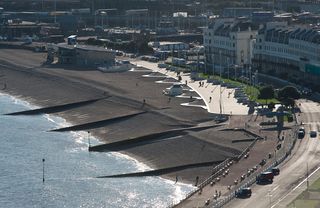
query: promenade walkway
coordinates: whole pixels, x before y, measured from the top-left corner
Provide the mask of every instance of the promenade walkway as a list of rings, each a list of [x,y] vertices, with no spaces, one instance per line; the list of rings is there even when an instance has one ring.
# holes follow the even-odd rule
[[[205,103],[207,108],[208,112],[213,113],[220,113],[220,91],[221,93],[221,101],[222,107],[221,109],[223,114],[232,115],[248,115],[249,108],[247,106],[237,102],[237,101],[234,97],[234,89],[229,89],[225,87],[221,87],[220,85],[213,85],[212,83],[208,83],[207,80],[200,80],[203,82],[203,86],[200,87],[199,81],[192,81],[189,73],[181,73],[180,75],[182,79],[181,82],[183,84],[187,83],[188,86],[198,93]],[[177,75],[176,72],[169,71],[164,68],[159,68],[157,63],[153,63],[145,61],[139,60],[134,62],[136,64],[151,70],[157,72],[161,73],[173,78],[177,79]],[[209,100],[211,96],[211,101]]]

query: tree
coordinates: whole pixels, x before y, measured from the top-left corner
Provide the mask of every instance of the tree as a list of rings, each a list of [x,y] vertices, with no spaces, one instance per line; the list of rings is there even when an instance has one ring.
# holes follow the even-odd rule
[[[280,100],[289,99],[287,98],[295,99],[299,99],[301,95],[297,89],[298,88],[296,88],[292,86],[287,86],[283,87],[283,88],[279,90],[278,95],[278,99]]]
[[[286,99],[281,100],[281,103],[286,106],[288,107],[291,106],[289,107],[294,108],[295,103],[294,99],[290,98],[286,98]]]
[[[278,91],[278,98],[281,102],[284,105],[288,107],[289,106],[293,108],[295,103],[294,99],[299,99],[301,95],[297,89],[298,88],[296,88],[292,86],[287,86]]]
[[[266,100],[266,104],[267,104],[267,100],[270,99],[274,98],[274,90],[273,86],[269,85],[270,86],[261,87],[260,90],[259,99],[264,99]]]

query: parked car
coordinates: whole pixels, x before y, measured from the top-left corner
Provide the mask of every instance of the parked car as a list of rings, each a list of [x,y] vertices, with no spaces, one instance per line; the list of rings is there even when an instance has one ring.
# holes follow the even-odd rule
[[[183,89],[181,85],[182,84],[173,84],[171,87],[167,88],[164,90],[164,94],[166,94],[170,96],[174,96],[181,95],[183,93]]]
[[[248,187],[246,188],[242,188],[238,191],[235,192],[236,197],[239,198],[247,198],[251,197],[252,191],[251,192],[251,188]]]
[[[163,63],[158,63],[158,67],[161,68],[166,68],[167,66],[167,64]]]

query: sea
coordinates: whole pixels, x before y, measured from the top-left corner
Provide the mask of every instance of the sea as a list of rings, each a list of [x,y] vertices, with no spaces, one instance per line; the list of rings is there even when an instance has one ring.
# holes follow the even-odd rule
[[[36,108],[23,100],[4,94],[0,94],[0,140],[1,144],[0,157],[0,208],[7,208],[65,208],[93,208],[106,207],[115,208],[136,207],[140,208],[147,207],[168,207],[172,202],[176,202],[183,198],[186,194],[195,188],[190,185],[157,177],[111,178],[96,178],[100,176],[149,170],[151,170],[148,166],[126,155],[114,152],[104,153],[88,152],[88,136],[86,132],[49,132],[49,130],[70,125],[64,119],[50,115],[22,116],[8,116],[3,114]],[[95,137],[90,137],[91,146],[100,143]]]

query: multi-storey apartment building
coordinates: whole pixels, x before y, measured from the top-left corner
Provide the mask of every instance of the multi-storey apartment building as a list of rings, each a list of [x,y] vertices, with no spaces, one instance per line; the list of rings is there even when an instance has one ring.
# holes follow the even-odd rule
[[[263,73],[268,73],[272,75],[279,76],[282,78],[301,83],[317,83],[320,76],[320,27],[313,27],[305,25],[297,25],[289,26],[283,22],[269,22],[259,29],[254,50],[253,66]]]
[[[222,19],[217,19],[204,30],[204,42],[206,58],[206,66],[209,71],[217,69],[225,69],[227,66],[236,65],[250,64],[251,59],[252,55],[253,44],[257,33],[257,31],[251,22],[238,20],[233,18],[220,18]]]

